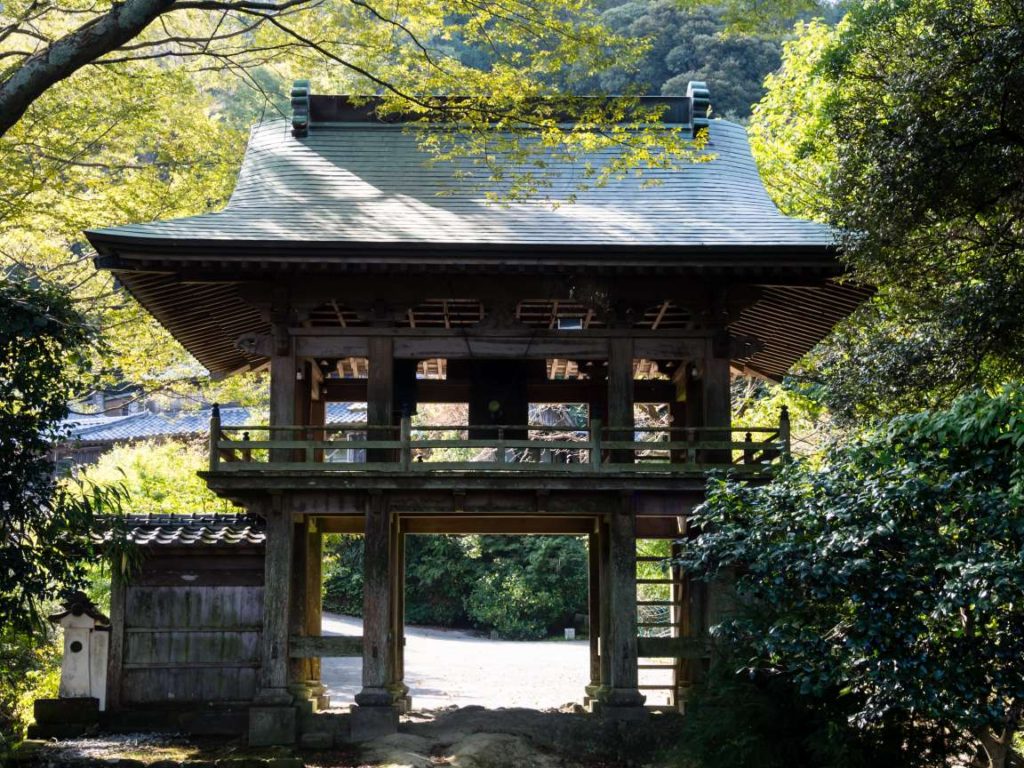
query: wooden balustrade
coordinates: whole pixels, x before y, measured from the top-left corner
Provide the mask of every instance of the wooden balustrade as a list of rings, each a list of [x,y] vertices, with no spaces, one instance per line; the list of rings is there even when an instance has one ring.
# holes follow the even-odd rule
[[[209,470],[213,472],[263,471],[398,472],[411,474],[452,472],[573,473],[652,473],[694,475],[723,469],[742,475],[764,475],[789,457],[789,420],[784,410],[779,426],[726,429],[652,426],[610,430],[594,419],[590,427],[499,425],[473,426],[413,425],[407,417],[397,426],[354,424],[319,426],[222,426],[216,409],[210,423]],[[270,460],[288,450],[291,461]],[[509,439],[506,434],[525,434],[527,438]],[[623,432],[631,433],[632,439],[623,439]],[[392,457],[385,460],[372,460],[377,456]]]

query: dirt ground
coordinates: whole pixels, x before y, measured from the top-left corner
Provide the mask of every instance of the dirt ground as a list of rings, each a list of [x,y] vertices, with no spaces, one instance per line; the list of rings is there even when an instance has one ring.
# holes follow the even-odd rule
[[[584,689],[589,679],[589,646],[586,640],[551,640],[532,642],[495,640],[465,631],[416,627],[407,627],[405,683],[410,687],[414,709],[433,709],[450,706],[515,707],[538,709],[550,709],[583,702]],[[322,678],[335,707],[349,705],[361,687],[361,660],[357,658],[323,659]],[[361,619],[325,613],[322,630],[325,635],[361,635]],[[663,703],[664,693],[645,690],[651,704]],[[653,673],[641,682],[655,682]]]

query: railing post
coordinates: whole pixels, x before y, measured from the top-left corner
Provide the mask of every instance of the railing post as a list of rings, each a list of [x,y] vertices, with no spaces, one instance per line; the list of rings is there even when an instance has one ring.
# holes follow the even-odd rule
[[[498,427],[498,432],[496,452],[496,463],[501,464],[506,464],[506,451],[504,441],[504,427]]]
[[[251,448],[245,447],[242,452],[243,461],[246,463],[251,463],[252,459],[252,452]],[[243,443],[246,443],[250,441],[250,435],[249,431],[244,431],[242,438]]]
[[[781,445],[782,453],[782,459],[784,463],[789,462],[791,455],[791,427],[788,406],[783,405],[781,409],[779,431],[779,441]]]
[[[209,465],[209,471],[216,472],[219,464],[219,442],[221,438],[221,421],[219,405],[215,403],[212,407],[210,421]]]
[[[600,472],[602,463],[602,449],[601,445],[602,441],[602,423],[600,419],[591,419],[590,424],[590,461],[592,469],[596,472]]]
[[[745,436],[744,442],[743,463],[749,465],[754,463],[753,437],[751,433],[747,432]]]
[[[407,416],[402,416],[400,423],[400,453],[401,469],[406,472],[410,470],[412,461],[411,430],[411,417]]]

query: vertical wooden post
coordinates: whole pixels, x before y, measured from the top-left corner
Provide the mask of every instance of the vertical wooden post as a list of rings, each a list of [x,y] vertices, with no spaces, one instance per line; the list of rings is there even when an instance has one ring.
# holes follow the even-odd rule
[[[351,738],[356,742],[395,732],[398,724],[398,713],[390,687],[392,680],[393,638],[390,555],[392,517],[385,495],[379,492],[371,492],[368,497],[365,521],[364,552],[364,589],[362,690],[354,697],[357,705],[352,711]]]
[[[107,711],[118,711],[120,707],[122,674],[123,670],[127,584],[119,563],[111,563],[110,617],[111,621],[108,654],[106,705]]]
[[[214,403],[212,407],[210,420],[209,463],[208,468],[211,473],[217,471],[219,462],[219,450],[218,443],[221,438],[221,420],[219,404]]]
[[[308,523],[304,520],[300,522],[293,522],[292,549],[292,560],[289,603],[289,636],[305,636],[307,625],[306,611],[307,607],[307,548]],[[288,657],[288,689],[299,700],[307,699],[310,695],[306,683],[308,676],[308,663],[306,659]]]
[[[297,373],[294,347],[286,326],[275,323],[274,334],[274,352],[270,361],[271,384],[270,401],[270,440],[291,440],[292,433],[287,430],[275,430],[274,427],[295,426],[296,373]],[[289,462],[292,457],[292,451],[285,449],[273,449],[270,456],[270,462]]]
[[[390,550],[391,618],[392,622],[391,633],[392,648],[391,653],[391,662],[390,689],[394,700],[398,705],[400,711],[407,711],[411,706],[411,701],[408,696],[409,690],[404,681],[404,655],[405,585],[405,533],[401,530],[400,520],[393,514],[390,535]]]
[[[781,445],[782,459],[784,463],[789,462],[791,457],[791,428],[790,417],[788,407],[784,405],[781,410],[780,417],[780,423],[778,436]]]
[[[603,425],[601,419],[597,418],[591,418],[590,423],[590,462],[592,470],[600,473],[603,459],[602,452],[602,433]]]
[[[610,610],[608,649],[610,658],[610,687],[604,695],[602,711],[610,716],[631,719],[642,716],[645,698],[639,693],[636,564],[636,520],[632,494],[623,499],[622,507],[608,517]]]
[[[599,588],[601,604],[599,622],[600,685],[599,696],[606,694],[611,685],[612,674],[611,669],[612,650],[610,644],[612,607],[611,584],[611,558],[609,525],[606,517],[599,520],[598,535]]]
[[[306,586],[305,635],[317,637],[322,633],[322,558],[323,537],[316,517],[308,517],[306,529]],[[321,658],[315,657],[307,660],[307,684],[312,695],[317,698],[319,708],[326,708],[330,703],[323,699],[326,689],[321,682]]]
[[[614,338],[609,341],[608,375],[608,401],[607,410],[610,439],[616,441],[633,440],[634,415],[633,340],[628,338]],[[634,452],[619,450],[611,452],[611,460],[616,463],[634,463]]]
[[[257,699],[259,703],[272,704],[288,704],[293,700],[288,690],[288,647],[294,526],[282,495],[274,495],[265,512],[266,524],[266,541],[261,676],[261,686]]]
[[[393,423],[394,373],[394,351],[393,338],[388,336],[373,336],[368,339],[367,420],[370,428],[368,436],[369,440],[386,440],[395,438],[391,429]],[[389,451],[371,450],[367,452],[367,462],[385,462],[394,460]],[[373,427],[387,427],[388,429],[373,429]]]
[[[709,338],[702,373],[702,401],[703,407],[702,426],[722,429],[704,433],[711,439],[717,442],[726,442],[731,440],[731,385],[730,362],[728,356],[720,356],[723,350],[718,349],[721,343]],[[727,465],[731,463],[731,452],[727,450],[710,450],[704,460],[709,463]]]
[[[389,564],[391,515],[384,494],[370,492],[365,519],[364,558],[364,607],[362,691],[355,696],[357,704],[372,706],[390,706],[392,699],[388,686],[390,682],[391,664],[391,589]]]
[[[595,531],[588,535],[588,599],[590,679],[586,689],[587,703],[598,697],[601,685],[601,671],[600,638],[602,617],[601,566],[601,544],[599,532]]]

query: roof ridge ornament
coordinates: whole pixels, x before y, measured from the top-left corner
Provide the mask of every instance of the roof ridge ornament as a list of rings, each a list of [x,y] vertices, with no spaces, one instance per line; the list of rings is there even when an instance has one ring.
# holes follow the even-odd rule
[[[700,130],[709,128],[711,110],[710,93],[706,83],[702,81],[690,81],[687,86],[686,96],[691,100],[691,118],[693,137],[696,138]]]
[[[295,80],[291,91],[292,121],[292,135],[297,138],[303,138],[308,136],[310,120],[310,102],[311,90],[309,80]]]

